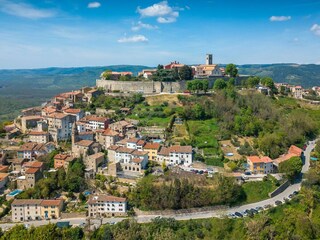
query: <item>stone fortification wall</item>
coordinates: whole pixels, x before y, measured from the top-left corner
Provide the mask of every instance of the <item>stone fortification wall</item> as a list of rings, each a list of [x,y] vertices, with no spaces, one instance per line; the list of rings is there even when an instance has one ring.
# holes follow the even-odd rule
[[[104,89],[109,92],[119,91],[125,93],[134,93],[138,92],[146,94],[160,93],[165,92],[163,93],[182,92],[187,89],[187,81],[167,82],[140,81],[126,81],[108,80],[96,79],[96,86]],[[209,82],[209,88],[212,88],[216,79],[221,78],[225,79],[226,81],[230,78],[226,77],[213,77],[208,80]],[[236,84],[239,85],[243,79],[248,78],[240,76],[236,80]]]

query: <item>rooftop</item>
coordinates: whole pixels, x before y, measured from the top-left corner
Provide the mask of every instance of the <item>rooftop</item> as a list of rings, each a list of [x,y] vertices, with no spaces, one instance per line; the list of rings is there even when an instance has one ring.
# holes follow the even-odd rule
[[[96,195],[94,196],[90,196],[89,201],[88,199],[88,204],[94,204],[100,202],[126,202],[126,198],[117,197],[109,195]]]
[[[158,150],[160,148],[160,144],[158,143],[149,143],[149,142],[145,144],[144,149],[157,149]]]
[[[75,143],[75,145],[84,146],[82,147],[87,147],[91,146],[94,142],[90,140],[82,140],[80,141]]]
[[[178,146],[177,145],[169,147],[169,151],[171,152],[184,153],[192,153],[192,146]]]

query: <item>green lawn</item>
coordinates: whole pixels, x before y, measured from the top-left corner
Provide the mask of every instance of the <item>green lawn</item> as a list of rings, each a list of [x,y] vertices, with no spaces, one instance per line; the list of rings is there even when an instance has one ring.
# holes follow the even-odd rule
[[[218,140],[217,140],[216,136],[218,129],[218,127],[215,119],[208,119],[210,120],[198,121],[188,121],[189,130],[190,138],[192,139],[194,147],[199,147],[197,148],[203,149],[204,154],[207,155],[217,155],[219,148]]]
[[[246,203],[251,203],[256,202],[269,198],[268,194],[277,188],[273,182],[269,180],[268,181],[250,182],[244,183],[242,186],[246,195]]]

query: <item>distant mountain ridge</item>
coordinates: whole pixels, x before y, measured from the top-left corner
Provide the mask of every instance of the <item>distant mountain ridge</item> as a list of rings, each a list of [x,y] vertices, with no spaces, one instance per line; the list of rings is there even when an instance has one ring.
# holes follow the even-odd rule
[[[56,67],[37,69],[0,70],[0,119],[11,119],[17,115],[20,109],[36,105],[38,105],[58,93],[78,89],[84,86],[94,86],[96,80],[104,70],[109,69],[113,71],[130,71],[136,74],[142,70],[151,67],[136,65],[115,65],[113,66],[83,67],[63,68]],[[320,85],[320,65],[310,64],[305,64],[301,65],[292,63],[284,64],[253,64],[239,65],[239,73],[247,75],[268,76],[272,77],[277,82],[286,82],[295,85],[301,85],[306,88],[318,85]]]
[[[313,86],[320,86],[320,65],[312,64],[299,64],[289,63],[287,64],[262,64],[242,65],[238,66],[240,74],[260,76],[268,76],[274,79],[275,82],[285,82],[294,85],[301,85],[305,88],[309,88]]]

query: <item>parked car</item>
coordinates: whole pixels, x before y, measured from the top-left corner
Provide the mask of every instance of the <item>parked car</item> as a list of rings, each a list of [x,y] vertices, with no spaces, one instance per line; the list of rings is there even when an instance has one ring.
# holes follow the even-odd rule
[[[263,211],[263,207],[258,206],[258,207],[255,208],[258,212]]]
[[[291,193],[288,197],[289,199],[290,197],[290,199],[294,197],[293,193],[292,195]]]
[[[293,195],[297,195],[299,192],[298,191],[294,191],[293,194]]]
[[[268,204],[264,206],[264,209],[268,209],[272,207],[272,205]]]
[[[242,218],[243,216],[241,213],[237,212],[235,212],[235,214],[237,217]]]
[[[278,200],[276,202],[275,200],[275,205],[278,206],[282,204],[282,201]]]

